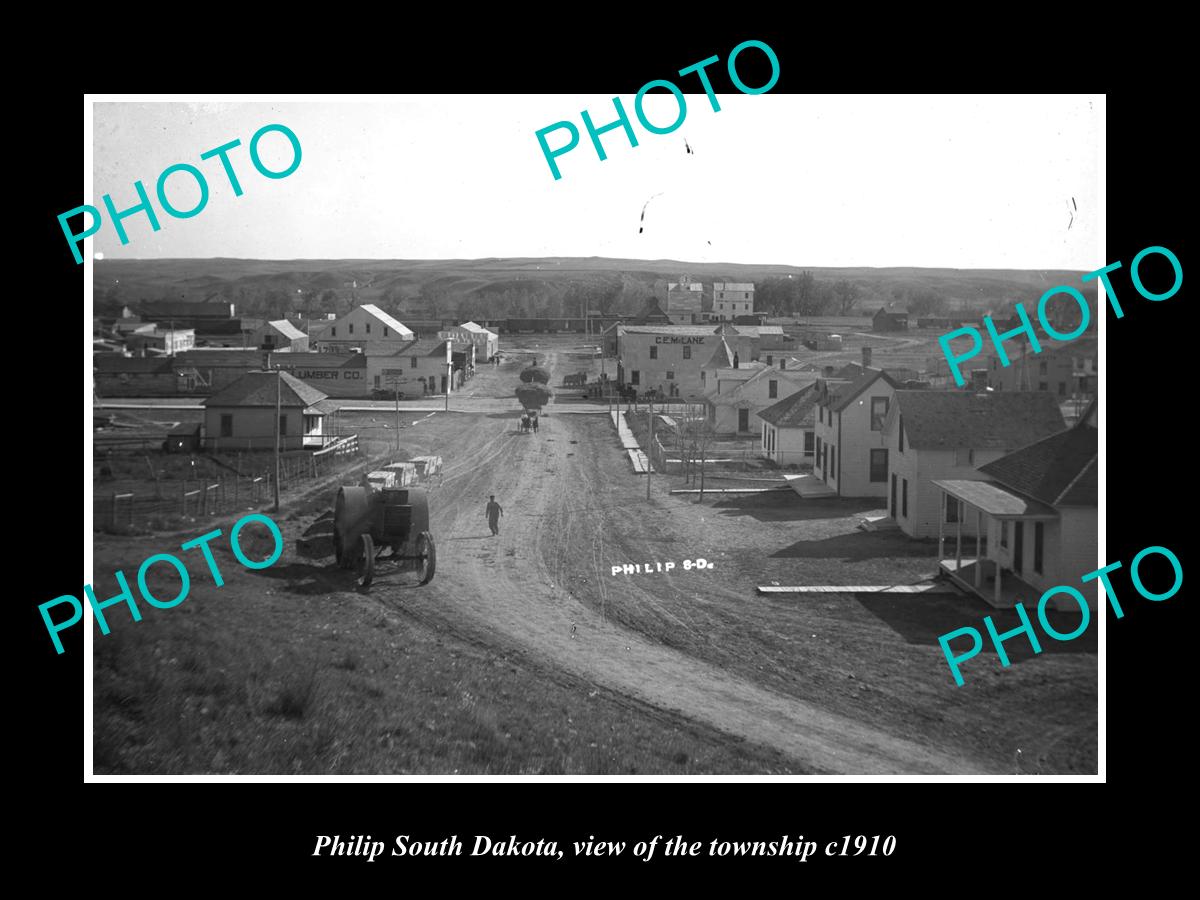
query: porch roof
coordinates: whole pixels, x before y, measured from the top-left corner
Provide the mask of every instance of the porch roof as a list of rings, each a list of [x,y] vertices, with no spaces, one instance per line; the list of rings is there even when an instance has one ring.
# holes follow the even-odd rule
[[[1050,519],[1058,517],[1056,511],[1051,507],[1008,490],[996,482],[980,480],[951,480],[933,480],[934,484],[949,494],[997,518],[1015,518]]]

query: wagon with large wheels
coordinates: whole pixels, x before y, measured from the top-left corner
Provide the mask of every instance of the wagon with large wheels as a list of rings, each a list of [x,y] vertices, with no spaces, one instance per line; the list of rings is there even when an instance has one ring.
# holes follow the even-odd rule
[[[413,574],[421,585],[428,584],[434,576],[436,565],[436,549],[429,527],[428,501],[423,489],[411,487],[377,489],[365,486],[343,486],[337,493],[333,517],[333,545],[338,566],[356,571],[360,585],[366,588],[372,583],[377,565],[394,563],[399,569]]]

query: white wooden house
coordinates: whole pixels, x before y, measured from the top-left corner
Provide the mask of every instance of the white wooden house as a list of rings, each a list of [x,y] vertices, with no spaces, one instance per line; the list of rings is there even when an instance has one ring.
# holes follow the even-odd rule
[[[975,520],[959,521],[958,503],[942,504],[942,492],[932,484],[935,479],[984,479],[978,468],[994,461],[1013,450],[1064,430],[1066,426],[1054,395],[1045,392],[979,393],[944,390],[896,390],[884,427],[885,447],[880,452],[888,471],[888,513],[908,536],[920,538],[936,537],[941,525],[961,526],[964,535],[974,536]]]
[[[811,463],[814,457],[817,390],[815,381],[789,395],[780,401],[757,412],[756,416],[761,424],[761,454],[781,466]]]
[[[818,382],[817,420],[814,452],[814,474],[841,497],[884,497],[887,493],[888,471],[886,445],[882,429],[898,384],[882,370],[867,369],[862,376],[851,382],[824,380]]]
[[[974,521],[979,538],[964,541],[957,524],[945,526],[939,536],[939,564],[956,582],[996,606],[1035,605],[1043,592],[1058,585],[1079,585],[1082,576],[1098,568],[1098,411],[1094,400],[1081,418],[1071,428],[1035,442],[980,467],[981,480],[941,479],[934,481],[946,504],[958,504],[958,521]],[[1047,604],[1052,608],[1073,609],[1076,603],[1071,597],[1056,597]],[[1090,608],[1096,608],[1098,592],[1081,588]],[[947,558],[951,547],[955,556]]]

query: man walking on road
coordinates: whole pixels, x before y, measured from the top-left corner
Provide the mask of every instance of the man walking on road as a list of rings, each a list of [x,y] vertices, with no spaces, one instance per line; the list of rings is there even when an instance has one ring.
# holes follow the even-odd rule
[[[498,522],[499,518],[503,513],[502,507],[495,501],[494,495],[490,495],[490,500],[486,507],[485,511],[489,521],[489,526],[493,535],[498,535],[499,531],[498,526]]]

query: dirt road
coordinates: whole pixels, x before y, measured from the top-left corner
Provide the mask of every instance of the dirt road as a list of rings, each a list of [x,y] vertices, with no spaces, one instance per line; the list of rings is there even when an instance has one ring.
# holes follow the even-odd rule
[[[448,455],[445,479],[431,502],[440,566],[434,583],[418,591],[388,591],[386,577],[378,580],[372,594],[413,616],[436,622],[455,631],[523,649],[594,683],[710,725],[737,738],[778,748],[811,771],[841,773],[968,773],[985,771],[971,761],[945,754],[771,690],[616,624],[604,614],[607,591],[635,592],[634,602],[655,605],[655,590],[677,588],[681,572],[642,584],[611,577],[609,565],[635,561],[605,545],[617,524],[618,511],[605,502],[604,454],[617,458],[621,452],[615,437],[597,440],[592,417],[556,415],[552,406],[538,436],[517,434],[514,415],[477,416],[472,427],[471,445]],[[498,538],[490,534],[483,511],[489,494],[495,493],[504,510]],[[559,362],[553,352],[545,362],[553,372]]]

